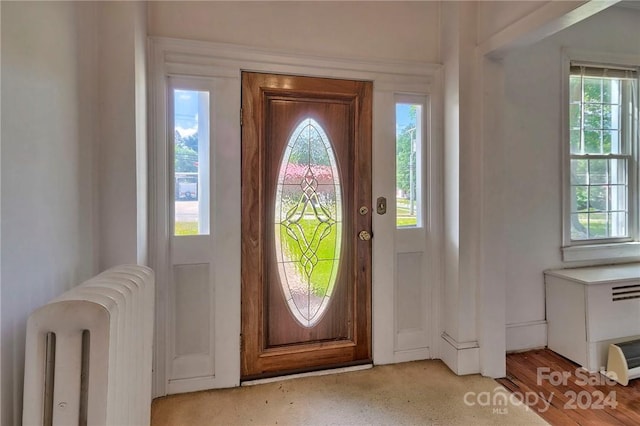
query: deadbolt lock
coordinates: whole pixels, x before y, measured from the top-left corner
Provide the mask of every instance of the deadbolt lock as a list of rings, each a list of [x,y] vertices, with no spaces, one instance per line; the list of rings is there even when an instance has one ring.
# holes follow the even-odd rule
[[[360,215],[364,216],[365,215],[369,212],[369,209],[365,206],[361,206],[359,210]]]
[[[376,208],[377,214],[382,215],[386,214],[387,208],[387,201],[385,197],[378,197],[376,203]]]
[[[367,241],[371,239],[371,234],[365,230],[361,230],[358,235],[361,241]]]

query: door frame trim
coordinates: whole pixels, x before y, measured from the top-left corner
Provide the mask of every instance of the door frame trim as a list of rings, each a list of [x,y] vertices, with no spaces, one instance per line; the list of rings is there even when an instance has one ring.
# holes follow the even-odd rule
[[[229,85],[236,88],[236,99],[229,99],[228,108],[235,108],[239,119],[241,71],[245,71],[373,81],[373,172],[372,189],[374,198],[380,195],[393,196],[395,189],[379,177],[388,170],[381,157],[386,154],[380,148],[381,140],[394,140],[392,117],[387,115],[397,93],[428,95],[430,99],[431,111],[429,138],[431,152],[427,180],[431,200],[442,200],[442,142],[443,74],[442,65],[415,61],[371,61],[298,54],[239,45],[157,37],[150,37],[148,41],[149,127],[149,243],[150,265],[156,272],[156,303],[153,396],[204,389],[238,386],[240,382],[240,221],[232,223],[226,231],[238,235],[223,262],[228,275],[236,278],[227,283],[229,299],[223,308],[214,314],[225,317],[225,335],[216,335],[217,356],[215,360],[217,375],[184,380],[169,390],[167,375],[169,338],[168,261],[169,231],[165,215],[161,214],[167,201],[162,165],[166,163],[167,142],[167,76],[174,76],[208,79],[227,79]],[[379,264],[376,268],[375,259],[394,255],[393,245],[382,247],[374,241],[373,250],[374,265],[372,272],[372,335],[374,364],[396,363],[394,356],[394,298],[393,277]],[[439,358],[439,337],[443,330],[440,306],[443,293],[441,246],[443,217],[436,201],[431,211],[433,236],[428,247],[432,301],[430,314],[432,327],[430,357]],[[238,174],[229,182],[237,186],[238,202],[240,191],[240,122],[228,124],[236,137],[226,141],[230,148],[230,158],[237,160]],[[388,226],[388,217],[373,215],[373,232]]]

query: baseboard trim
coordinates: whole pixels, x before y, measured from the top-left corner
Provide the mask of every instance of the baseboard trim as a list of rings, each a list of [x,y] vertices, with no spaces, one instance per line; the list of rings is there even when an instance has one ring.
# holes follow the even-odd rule
[[[216,388],[215,376],[203,376],[205,377],[200,377],[180,379],[170,379],[167,385],[167,395],[195,392],[209,389]]]
[[[446,333],[442,333],[441,337],[442,341],[441,343],[442,351],[441,349],[442,360],[455,374],[459,375],[476,374],[480,372],[479,346],[477,341],[458,342]]]
[[[537,320],[533,321],[507,324],[506,329],[506,348],[507,352],[517,352],[532,349],[547,347],[547,320]]]
[[[477,341],[473,341],[459,342],[454,339],[449,335],[445,332],[443,332],[441,336],[441,337],[457,350],[479,348],[479,345]]]
[[[427,348],[422,348],[406,350],[400,350],[394,352],[394,363],[398,363],[416,361],[420,360],[431,359],[429,347],[425,347]]]

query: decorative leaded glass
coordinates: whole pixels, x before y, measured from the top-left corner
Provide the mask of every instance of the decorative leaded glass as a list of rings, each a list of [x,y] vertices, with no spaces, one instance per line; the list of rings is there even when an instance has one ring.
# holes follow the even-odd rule
[[[324,130],[314,119],[306,118],[296,127],[289,139],[279,169],[275,208],[275,247],[279,277],[289,309],[298,322],[305,327],[312,327],[321,319],[330,301],[335,284],[339,265],[342,233],[342,207],[340,178],[331,144]]]

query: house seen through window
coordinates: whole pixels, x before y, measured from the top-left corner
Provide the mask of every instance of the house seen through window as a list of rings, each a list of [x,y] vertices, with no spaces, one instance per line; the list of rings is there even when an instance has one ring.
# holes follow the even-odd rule
[[[173,112],[172,116],[173,138],[173,153],[174,235],[209,235],[209,113],[209,92],[176,88],[172,92],[172,98]]]
[[[422,178],[423,173],[422,156],[423,143],[422,139],[423,131],[422,125],[423,107],[422,103],[408,102],[396,102],[396,224],[398,228],[413,228],[422,226],[423,197]]]

